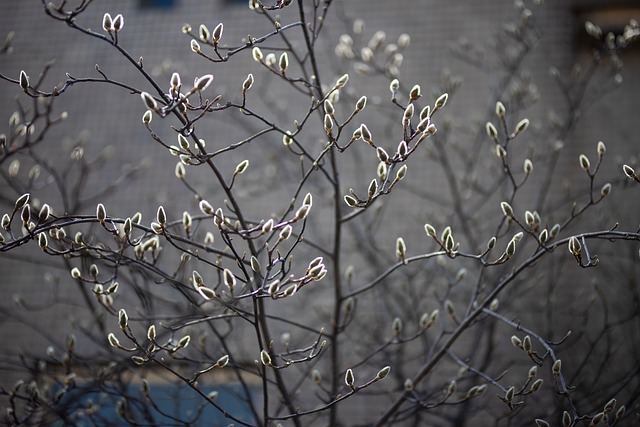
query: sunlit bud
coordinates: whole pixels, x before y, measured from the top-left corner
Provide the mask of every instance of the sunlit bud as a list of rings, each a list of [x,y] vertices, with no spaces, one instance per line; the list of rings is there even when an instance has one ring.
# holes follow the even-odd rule
[[[522,347],[522,341],[517,336],[513,335],[511,338],[511,342],[513,346],[519,349],[523,348]]]
[[[264,366],[272,366],[272,361],[271,357],[267,351],[266,350],[262,350],[260,354],[260,358],[261,362]]]
[[[403,165],[397,171],[395,180],[398,181],[402,180],[406,175],[407,171],[407,164]]]
[[[283,143],[285,146],[289,146],[292,144],[293,140],[290,135],[290,133],[288,130],[287,133],[283,134]]]
[[[526,335],[523,340],[523,349],[528,352],[526,353],[531,353],[532,349],[532,344],[531,339],[529,335]]]
[[[569,240],[568,244],[568,248],[571,254],[575,256],[579,256],[581,253],[581,246],[578,240],[575,236],[572,236]]]
[[[19,78],[19,83],[21,88],[26,92],[29,86],[29,78],[25,71],[23,69],[20,73]]]
[[[446,93],[444,94],[442,94],[436,101],[434,105],[434,112],[444,107],[445,106],[448,99],[448,94]]]
[[[27,205],[23,206],[21,213],[21,219],[23,223],[23,224],[27,225],[29,222],[31,218],[30,207],[30,205],[26,204]]]
[[[505,399],[507,402],[511,402],[513,399],[515,391],[515,387],[513,386],[510,387],[510,388],[506,390],[505,395]]]
[[[336,82],[335,88],[342,88],[347,83],[349,79],[349,75],[347,74],[345,74],[341,76]]]
[[[368,188],[368,199],[370,200],[377,194],[378,190],[378,183],[376,179],[373,179],[370,183],[369,187]]]
[[[163,207],[164,206],[159,206],[157,212],[157,221],[160,225],[164,226],[166,224],[166,220],[167,220],[165,211]]]
[[[110,33],[112,28],[112,19],[109,13],[105,13],[103,17],[102,24],[103,30],[106,32]]]
[[[531,160],[529,159],[525,159],[523,166],[524,173],[528,175],[529,174],[532,172],[533,168],[533,164]]]
[[[601,192],[601,196],[604,197],[611,193],[611,189],[612,187],[610,183],[607,183],[602,187]]]
[[[365,142],[369,143],[372,141],[372,137],[370,132],[368,128],[365,124],[361,124],[360,128],[359,128],[361,136]]]
[[[409,104],[405,110],[403,115],[403,119],[402,122],[404,127],[406,127],[409,125],[410,121],[413,116],[414,112],[414,106],[413,104]]]
[[[505,252],[506,257],[509,258],[515,254],[517,238],[513,237],[508,244],[506,249]]]
[[[512,208],[510,204],[507,202],[501,202],[501,208],[503,212],[504,215],[509,218],[513,218],[514,217],[514,213]]]
[[[567,427],[571,426],[571,418],[570,414],[566,411],[563,411],[562,420],[563,427]]]
[[[623,170],[627,177],[628,177],[635,180],[637,177],[634,170],[631,166],[625,164],[624,166],[623,164]]]
[[[128,316],[125,310],[126,309],[120,309],[118,315],[118,321],[121,329],[124,330],[127,328],[128,324]]]
[[[615,409],[617,402],[615,398],[613,398],[609,401],[608,401],[604,408],[603,412],[606,414],[610,413]]]
[[[214,215],[214,224],[219,227],[221,227],[225,221],[224,214],[221,208],[217,208]]]
[[[226,285],[232,292],[235,287],[236,283],[236,279],[234,274],[228,269],[224,269],[223,274],[225,286]]]
[[[302,205],[296,212],[294,219],[295,221],[300,220],[306,218],[308,214],[310,209],[310,205]]]
[[[249,165],[249,160],[247,160],[245,159],[237,165],[234,171],[234,176],[241,174],[244,172],[245,172]]]
[[[487,122],[486,125],[486,131],[488,135],[492,140],[497,142],[497,138],[498,134],[497,135],[497,130],[494,125],[490,122]]]
[[[111,346],[117,348],[121,347],[120,346],[119,340],[117,338],[113,333],[109,333],[108,336],[108,340]]]
[[[20,209],[25,205],[27,204],[30,198],[30,194],[29,193],[25,193],[17,199],[14,208],[16,211]]]
[[[542,230],[539,235],[539,240],[543,245],[548,239],[549,238],[547,229],[546,228]]]
[[[525,221],[528,226],[533,226],[535,222],[535,219],[533,213],[527,210],[525,213]]]
[[[358,201],[353,197],[349,195],[345,195],[344,198],[345,203],[349,206],[351,207],[355,207],[358,205]]]
[[[606,148],[605,144],[601,141],[599,141],[597,145],[597,152],[599,157],[602,157],[606,152]]]
[[[620,420],[624,415],[626,409],[625,405],[623,405],[616,411],[615,418],[616,420]]]
[[[155,341],[156,337],[156,329],[155,325],[151,325],[148,329],[147,333],[147,337],[149,341]]]
[[[395,80],[392,80],[389,86],[389,89],[392,93],[392,97],[395,98],[395,94],[396,94],[399,88],[399,83],[398,79],[393,79]]]
[[[272,67],[276,64],[276,55],[273,53],[269,53],[265,58],[265,63],[267,66]]]
[[[430,123],[430,119],[427,115],[427,117],[423,118],[418,124],[416,128],[417,131],[423,133],[429,129]]]
[[[124,19],[122,15],[123,14],[119,14],[113,19],[112,26],[113,31],[117,32],[121,30],[123,28],[124,24]]]
[[[328,135],[331,135],[332,130],[333,126],[333,121],[330,115],[329,114],[325,114],[324,119],[324,124],[325,130]]]
[[[152,112],[151,110],[147,110],[143,115],[142,118],[142,122],[147,125],[151,123],[153,116],[152,117]]]
[[[403,238],[402,237],[398,237],[396,243],[396,257],[400,260],[404,260],[406,252],[406,245]]]
[[[345,384],[349,387],[353,389],[354,387],[355,380],[354,375],[352,369],[348,368],[345,374]]]
[[[526,119],[523,119],[516,125],[515,132],[516,135],[522,132],[528,128],[529,124],[529,120],[525,118]]]
[[[193,270],[192,275],[192,281],[195,289],[196,288],[197,290],[197,288],[205,285],[202,276],[195,270]]]
[[[98,275],[99,274],[99,270],[96,264],[91,264],[90,267],[89,271],[92,278],[93,276],[94,280]]]
[[[391,369],[390,366],[386,366],[383,368],[377,373],[376,378],[378,380],[385,378],[387,376]]]
[[[269,219],[263,224],[262,229],[262,234],[270,233],[272,230],[274,225],[274,221],[273,219]]]
[[[499,118],[503,118],[506,112],[506,109],[503,103],[499,101],[496,103],[496,107],[495,110],[496,114]]]
[[[401,318],[397,317],[393,319],[392,326],[392,330],[395,337],[397,337],[402,333],[403,327],[403,323]]]
[[[559,232],[561,227],[560,224],[555,224],[551,229],[549,234],[549,238],[552,239],[556,237]]]
[[[387,166],[385,162],[379,162],[377,169],[377,174],[380,181],[383,182],[386,180],[388,170]]]
[[[326,114],[330,115],[334,113],[334,107],[332,103],[332,102],[328,99],[324,101],[324,107]],[[325,119],[326,121],[326,116]]]
[[[535,419],[535,420],[537,427],[550,427],[549,423],[541,419]]]
[[[181,85],[181,80],[180,75],[176,72],[174,72],[171,77],[170,82],[172,89],[176,90],[176,92]]]
[[[285,73],[289,65],[288,55],[287,52],[283,52],[280,57],[279,62],[279,66],[282,73],[283,74]]]
[[[180,339],[176,348],[174,349],[176,350],[187,347],[189,345],[190,341],[190,335],[186,335]]]
[[[221,38],[223,33],[224,25],[220,22],[214,29],[213,33],[212,34],[212,40],[214,44],[217,44]]]
[[[210,32],[206,25],[202,24],[199,27],[199,35],[200,39],[204,42],[208,42],[208,41],[210,38]]]
[[[251,267],[254,272],[260,272],[261,268],[260,264],[258,260],[255,256],[251,256],[250,263]]]
[[[263,54],[260,48],[256,46],[252,50],[252,55],[253,59],[257,62],[262,62],[263,58]]]
[[[406,141],[405,142],[404,140],[400,142],[397,149],[397,155],[398,155],[400,159],[404,159],[406,156],[408,152],[408,147]]]
[[[558,359],[553,363],[552,368],[552,372],[555,376],[556,375],[560,374],[562,365],[561,359]]]
[[[436,230],[430,223],[429,225],[428,223],[424,225],[424,228],[427,235],[433,238],[436,238],[437,232],[436,234]]]
[[[150,227],[155,234],[162,235],[164,230],[164,228],[158,223],[154,221],[155,222],[151,222]]]
[[[188,230],[189,230],[192,224],[192,218],[188,211],[184,211],[183,214],[183,225],[187,231]]]
[[[291,225],[286,225],[281,231],[279,235],[279,240],[285,240],[289,238],[292,232],[292,228]]]
[[[356,111],[360,111],[365,108],[367,101],[367,97],[365,96],[361,96],[363,97],[360,97],[356,104]]]
[[[499,300],[496,298],[494,298],[489,305],[489,310],[494,311],[494,312],[498,310],[499,306]]]
[[[421,97],[421,89],[419,85],[414,85],[409,94],[409,97],[410,101],[414,101]]]
[[[100,223],[104,224],[106,217],[106,210],[103,204],[100,202],[97,206],[96,211],[96,216]]]
[[[194,90],[199,91],[203,91],[210,85],[214,78],[212,74],[208,74],[196,79],[194,83]]]
[[[176,177],[180,179],[184,179],[186,171],[185,168],[184,164],[181,162],[176,163],[175,172]]]
[[[506,157],[507,153],[505,149],[505,148],[498,144],[497,146],[496,144],[496,154],[499,158],[503,159]]]
[[[244,81],[243,84],[242,88],[243,92],[245,92],[249,90],[252,86],[254,82],[254,78],[252,74],[250,73]]]
[[[199,43],[194,39],[192,39],[190,43],[191,50],[196,53],[200,52],[201,49]]]
[[[586,171],[589,172],[590,164],[590,162],[587,157],[583,154],[582,153],[579,157],[580,166]]]
[[[46,248],[48,243],[46,234],[44,233],[39,233],[38,236],[38,241],[39,247],[43,250],[47,249]]]
[[[217,295],[215,291],[205,286],[201,286],[197,288],[198,293],[207,301],[218,298],[217,297]]]
[[[157,102],[156,101],[150,94],[146,92],[141,92],[141,97],[146,107],[151,110],[156,111],[158,110]]]
[[[214,215],[215,212],[211,204],[207,201],[203,199],[199,203],[199,207],[202,212],[206,215]]]

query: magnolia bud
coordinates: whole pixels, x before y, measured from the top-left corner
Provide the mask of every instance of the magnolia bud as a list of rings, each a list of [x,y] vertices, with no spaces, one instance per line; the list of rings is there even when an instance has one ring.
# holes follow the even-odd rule
[[[26,92],[29,86],[29,78],[25,71],[23,69],[20,73],[19,78],[19,83],[21,88]]]
[[[214,29],[212,36],[212,40],[215,46],[216,43],[217,44],[222,36],[224,27],[223,23],[219,23]]]
[[[257,62],[262,62],[263,58],[263,54],[260,48],[256,46],[252,50],[252,55],[253,59]]]
[[[525,118],[526,119],[523,119],[516,125],[515,132],[516,135],[522,132],[528,128],[529,124],[529,120]]]
[[[194,83],[194,90],[199,92],[203,91],[210,85],[214,78],[212,74],[208,74],[196,79]]]
[[[254,78],[252,74],[250,73],[244,81],[243,84],[242,88],[243,92],[247,92],[252,86],[254,82]]]
[[[494,125],[490,122],[487,122],[486,125],[486,131],[488,135],[493,141],[497,141],[497,137],[498,135],[497,130]]]
[[[345,384],[352,389],[354,388],[355,379],[354,376],[352,369],[348,368],[345,374]]]
[[[122,15],[123,14],[118,14],[113,20],[112,24],[112,28],[114,32],[116,32],[120,31],[123,27],[124,23],[124,19]]]
[[[583,154],[582,153],[579,157],[580,166],[586,171],[589,172],[590,164],[590,162],[587,157]]]
[[[158,110],[157,102],[156,101],[150,94],[146,92],[141,92],[141,97],[143,101],[147,108],[151,110],[156,111]]]
[[[287,52],[283,52],[280,57],[279,62],[279,66],[282,73],[283,74],[285,73],[289,65],[289,62]]]
[[[201,49],[199,43],[194,39],[192,39],[190,43],[191,50],[196,53],[200,52]]]
[[[496,114],[499,118],[503,118],[506,112],[506,109],[503,103],[499,101],[496,103],[496,107],[495,110]]]
[[[112,28],[112,19],[109,13],[105,13],[103,16],[102,25],[104,31],[110,33]]]

